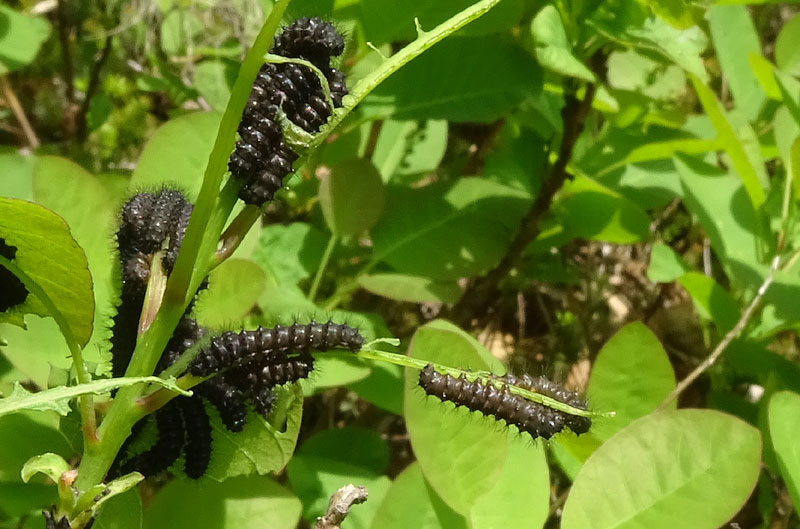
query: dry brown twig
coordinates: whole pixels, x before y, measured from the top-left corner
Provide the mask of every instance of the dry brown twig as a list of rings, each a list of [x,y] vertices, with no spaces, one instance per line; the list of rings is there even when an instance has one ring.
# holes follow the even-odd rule
[[[367,500],[368,494],[366,487],[349,484],[342,487],[331,496],[327,512],[324,516],[318,517],[314,525],[314,529],[339,529],[341,524],[348,514],[352,505],[363,503]]]

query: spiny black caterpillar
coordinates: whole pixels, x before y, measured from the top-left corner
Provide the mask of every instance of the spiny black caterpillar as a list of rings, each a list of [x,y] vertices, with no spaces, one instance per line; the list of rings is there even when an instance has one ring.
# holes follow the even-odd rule
[[[580,398],[577,392],[568,390],[543,376],[533,377],[526,374],[519,377],[509,374],[501,378],[507,383],[550,397],[555,400],[569,405],[574,408],[584,410],[588,409],[586,401]],[[580,416],[567,414],[565,418],[565,424],[574,432],[578,434],[587,432],[592,424],[589,418]]]
[[[278,111],[282,110],[290,121],[307,132],[315,133],[326,123],[332,112],[318,77],[310,68],[293,63],[267,64],[262,66],[257,76],[244,110],[238,130],[240,137],[227,165],[233,177],[243,181],[239,196],[245,203],[259,205],[271,199],[275,192],[281,188],[284,179],[292,170],[292,164],[299,157],[284,141],[282,128],[278,120]],[[330,66],[331,59],[341,54],[344,49],[344,39],[331,24],[316,18],[301,18],[286,28],[277,36],[271,52],[289,58],[307,59],[322,72],[328,82],[332,104],[341,108],[343,98],[347,93],[344,75]]]
[[[263,357],[276,353],[287,352],[299,353],[311,350],[324,351],[337,348],[345,348],[355,352],[361,348],[364,339],[357,330],[345,324],[337,324],[330,321],[326,323],[317,323],[313,320],[307,324],[295,323],[289,326],[277,325],[271,328],[260,327],[255,331],[226,332],[211,341],[210,345],[202,350],[190,365],[189,372],[196,376],[207,376],[217,371],[240,365],[256,356]]]
[[[123,205],[120,217],[120,226],[116,235],[121,269],[121,283],[120,302],[113,320],[111,343],[112,349],[112,372],[115,377],[123,376],[136,344],[138,326],[150,273],[152,258],[160,250],[165,249],[162,265],[166,273],[171,272],[184,236],[193,207],[181,192],[173,189],[164,189],[156,193],[142,192],[133,196]]]
[[[216,407],[226,428],[235,432],[242,431],[246,422],[248,400],[263,417],[270,412],[275,401],[274,387],[308,377],[314,366],[309,350],[326,350],[341,347],[357,351],[364,340],[355,328],[331,322],[319,324],[313,321],[306,324],[297,323],[252,331],[226,332],[212,340],[191,365],[193,374],[200,372],[205,376],[227,370],[195,387],[195,394],[189,398],[179,396],[154,414],[158,440],[143,453],[115,462],[111,475],[136,470],[150,476],[167,468],[184,452],[186,476],[197,478],[205,473],[210,459],[211,433],[205,400]],[[122,272],[121,302],[114,320],[112,343],[114,376],[123,376],[136,344],[139,319],[149,280],[152,261],[158,251],[165,250],[161,265],[167,274],[172,270],[193,208],[180,192],[169,188],[155,193],[144,192],[135,195],[123,206],[117,238]],[[192,308],[190,304],[167,344],[157,364],[158,372],[166,369],[208,332],[189,316]],[[134,429],[129,441],[139,436],[145,424],[142,420]]]
[[[525,399],[510,392],[505,384],[499,389],[489,380],[477,379],[470,382],[463,373],[459,378],[437,372],[429,363],[419,374],[419,384],[428,395],[434,396],[440,400],[453,402],[457,406],[463,406],[472,411],[477,411],[486,416],[493,416],[497,420],[503,420],[509,425],[514,425],[522,432],[527,432],[534,439],[540,437],[548,439],[568,426],[577,434],[585,433],[592,422],[587,418],[580,417],[585,420],[576,420],[574,416]],[[584,403],[582,409],[586,409]]]
[[[26,300],[29,293],[27,289],[24,285],[11,271],[0,265],[0,285],[2,285],[2,289],[0,289],[0,312],[4,312],[10,308],[20,304]],[[13,246],[7,245],[5,240],[0,237],[0,255],[9,260],[13,260],[16,255],[17,248]]]

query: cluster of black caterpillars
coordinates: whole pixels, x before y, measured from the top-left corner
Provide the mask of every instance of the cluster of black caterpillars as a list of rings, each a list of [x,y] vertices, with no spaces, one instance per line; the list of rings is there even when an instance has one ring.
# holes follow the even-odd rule
[[[110,470],[109,478],[136,470],[148,477],[169,468],[183,453],[185,475],[197,479],[205,473],[210,461],[212,436],[206,402],[215,407],[226,429],[240,433],[246,424],[249,407],[262,416],[268,416],[275,401],[274,387],[307,377],[314,366],[310,350],[323,351],[339,347],[357,351],[364,341],[358,331],[344,324],[308,322],[240,332],[226,331],[212,338],[189,365],[188,372],[201,377],[216,375],[193,388],[193,397],[178,397],[135,426],[133,434]],[[279,114],[309,133],[316,133],[333,113],[318,75],[309,67],[290,62],[263,65],[254,84],[238,130],[240,138],[228,164],[232,177],[241,184],[239,195],[245,203],[259,205],[271,199],[289,173],[298,155],[286,144]],[[112,372],[115,377],[124,376],[136,344],[140,319],[154,259],[160,258],[160,264],[166,276],[172,272],[193,207],[179,190],[164,189],[154,193],[142,192],[133,196],[122,208],[117,236],[121,271],[121,294],[112,330]],[[301,18],[290,25],[276,38],[271,54],[309,61],[327,78],[331,102],[338,107],[347,93],[343,74],[330,66],[330,59],[343,53],[344,40],[332,25],[317,18]],[[191,317],[191,303],[158,361],[157,373],[169,367],[189,348],[209,333]],[[129,454],[147,419],[156,422],[156,441],[143,452]]]

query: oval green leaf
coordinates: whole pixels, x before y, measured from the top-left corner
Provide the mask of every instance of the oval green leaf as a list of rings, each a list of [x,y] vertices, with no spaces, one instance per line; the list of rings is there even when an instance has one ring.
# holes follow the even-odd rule
[[[213,328],[230,328],[232,322],[240,321],[255,305],[265,288],[266,284],[266,275],[259,265],[251,261],[243,259],[229,259],[222,264],[209,275],[209,289],[201,293],[197,303],[196,318],[201,325]]]
[[[461,290],[456,281],[436,281],[429,278],[409,275],[384,273],[364,276],[359,276],[358,281],[361,287],[375,294],[392,299],[417,303],[435,302],[444,303],[455,303],[460,298]]]
[[[408,369],[406,375],[404,401],[406,422],[412,446],[426,479],[446,503],[457,512],[467,517],[475,527],[512,526],[540,529],[547,516],[549,477],[542,444],[532,442],[514,429],[506,429],[492,418],[469,412],[466,408],[453,409],[453,405],[425,395],[418,385],[418,371]],[[501,374],[504,370],[497,360],[473,338],[452,324],[438,320],[421,327],[414,336],[410,349],[411,356],[448,365],[490,370]]]
[[[760,472],[761,440],[758,430],[738,419],[716,411],[684,409],[649,415],[636,421],[607,441],[587,460],[575,480],[562,517],[562,529],[673,529],[677,527],[691,527],[695,529],[716,529],[732,517],[748,499]]]
[[[73,334],[67,340],[74,339],[82,348],[89,340],[93,331],[94,309],[93,285],[86,256],[71,234],[69,227],[63,219],[51,211],[35,204],[19,200],[0,198],[0,238],[4,239],[6,244],[17,248],[12,263],[39,285],[62,317],[68,328],[61,331]],[[53,316],[41,300],[29,293],[23,302],[0,314],[0,320],[24,326],[24,315],[29,313],[45,316]]]
[[[370,229],[378,220],[383,212],[384,200],[384,189],[380,174],[371,161],[362,158],[358,158],[342,162],[332,167],[329,175],[322,180],[319,189],[319,200],[325,220],[332,232],[339,236],[356,236]]]
[[[800,429],[800,395],[787,391],[782,391],[773,395],[769,404],[769,430],[773,445],[783,477],[796,508],[800,508],[800,445],[797,441],[797,433]]]

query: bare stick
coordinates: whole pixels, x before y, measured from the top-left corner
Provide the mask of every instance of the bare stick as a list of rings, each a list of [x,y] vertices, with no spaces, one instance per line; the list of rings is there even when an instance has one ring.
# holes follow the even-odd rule
[[[21,127],[27,141],[32,150],[39,147],[40,143],[20,103],[10,85],[6,76],[0,76],[0,86],[2,89],[3,95]]]
[[[348,484],[339,489],[331,496],[327,512],[324,516],[318,517],[314,525],[314,529],[339,529],[341,524],[347,516],[352,505],[362,503],[366,501],[368,496],[367,489],[362,486],[356,486],[352,484]]]
[[[768,274],[759,288],[756,295],[743,312],[740,318],[736,324],[723,338],[705,360],[686,377],[683,379],[658,407],[659,410],[664,409],[671,401],[675,399],[689,386],[716,362],[732,341],[740,335],[751,318],[755,313],[759,307],[761,301],[774,279],[774,275],[780,264],[780,257],[776,256],[772,261]]]

